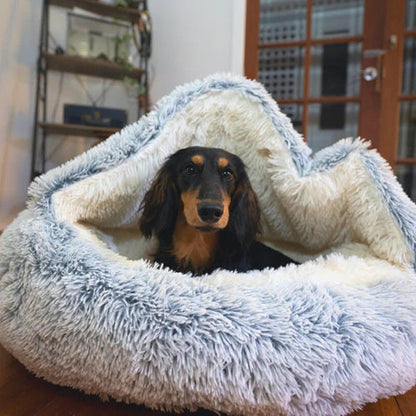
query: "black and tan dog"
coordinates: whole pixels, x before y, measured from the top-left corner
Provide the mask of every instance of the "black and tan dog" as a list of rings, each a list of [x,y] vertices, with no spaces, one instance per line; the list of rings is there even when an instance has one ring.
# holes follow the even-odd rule
[[[177,271],[199,274],[206,273],[218,268],[240,271],[283,266],[293,261],[282,254],[271,249],[256,241],[256,236],[260,231],[260,210],[256,194],[252,188],[243,163],[239,157],[222,149],[199,147],[190,147],[178,151],[169,158],[159,171],[142,203],[141,231],[149,239],[153,234],[158,238],[159,247],[154,259]]]

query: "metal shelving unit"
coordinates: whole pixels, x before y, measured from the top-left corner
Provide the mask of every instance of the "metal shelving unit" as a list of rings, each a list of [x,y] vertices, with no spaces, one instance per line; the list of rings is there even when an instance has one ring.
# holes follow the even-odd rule
[[[48,134],[67,135],[86,137],[92,137],[102,140],[119,130],[112,128],[47,122],[48,71],[55,71],[110,79],[121,80],[127,76],[136,80],[143,87],[144,93],[138,97],[138,118],[149,110],[148,89],[148,55],[141,57],[142,67],[129,70],[116,62],[84,57],[49,53],[49,10],[50,6],[69,8],[77,7],[90,12],[104,16],[133,23],[140,23],[143,12],[147,12],[147,0],[141,0],[140,10],[132,9],[101,3],[97,0],[43,0],[37,69],[34,123],[32,139],[31,180],[40,174],[45,172],[46,156],[46,140]]]

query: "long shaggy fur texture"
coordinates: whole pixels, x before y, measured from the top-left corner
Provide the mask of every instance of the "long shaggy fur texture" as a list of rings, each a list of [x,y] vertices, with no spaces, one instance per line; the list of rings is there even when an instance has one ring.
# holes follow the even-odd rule
[[[163,100],[154,112],[67,164],[45,174],[31,185],[28,206],[0,238],[0,343],[30,370],[51,382],[116,399],[169,410],[206,408],[236,415],[344,415],[370,401],[406,391],[416,383],[416,278],[413,270],[416,238],[416,210],[380,156],[360,140],[344,140],[310,158],[310,151],[277,106],[259,84],[237,77],[218,75],[179,88]],[[264,241],[270,246],[281,248],[305,263],[284,268],[239,274],[220,270],[198,278],[170,271],[143,259],[153,249],[135,231],[138,208],[156,172],[168,155],[189,144],[222,147],[240,156],[245,162],[264,215]]]

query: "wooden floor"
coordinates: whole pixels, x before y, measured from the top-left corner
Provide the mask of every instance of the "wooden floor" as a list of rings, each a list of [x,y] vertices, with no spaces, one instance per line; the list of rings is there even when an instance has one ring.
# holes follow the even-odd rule
[[[152,411],[140,406],[128,405],[112,402],[104,403],[94,396],[88,396],[68,388],[56,386],[35,377],[0,346],[0,416],[168,416],[168,413]],[[363,410],[354,413],[350,416],[416,416],[416,387],[407,394],[393,398],[381,400],[374,404],[367,405]],[[198,413],[182,413],[182,415],[193,416],[211,416],[215,414],[201,409]]]

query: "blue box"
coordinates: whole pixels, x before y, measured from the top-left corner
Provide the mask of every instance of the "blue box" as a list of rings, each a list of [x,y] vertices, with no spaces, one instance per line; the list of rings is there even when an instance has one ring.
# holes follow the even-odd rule
[[[83,125],[102,127],[123,128],[127,123],[127,111],[125,110],[116,109],[101,107],[90,106],[71,104],[64,104],[64,123]]]

